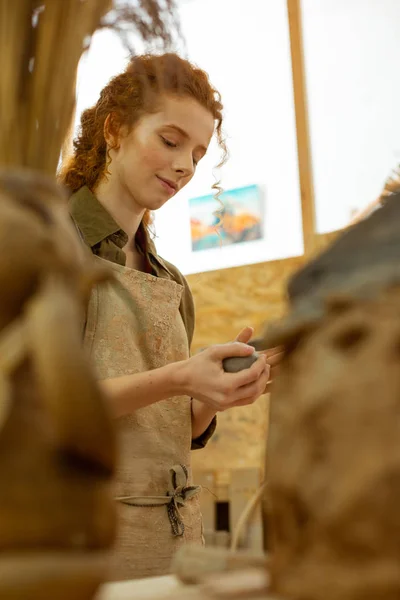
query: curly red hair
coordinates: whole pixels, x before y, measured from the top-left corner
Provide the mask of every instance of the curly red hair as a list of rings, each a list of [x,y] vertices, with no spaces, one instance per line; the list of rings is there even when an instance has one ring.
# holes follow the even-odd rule
[[[157,111],[161,94],[170,94],[182,97],[187,96],[196,100],[213,115],[216,125],[215,133],[223,155],[220,165],[224,163],[227,153],[222,133],[222,106],[220,94],[211,84],[207,73],[175,54],[170,53],[161,55],[145,55],[134,57],[124,72],[116,76],[104,87],[96,104],[82,113],[79,133],[73,143],[73,153],[62,166],[58,179],[73,193],[86,184],[93,192],[106,171],[108,162],[108,149],[104,134],[105,121],[110,114],[110,126],[116,131],[122,126],[126,126],[130,132],[141,115]],[[150,220],[150,214],[146,212],[143,222],[147,226]],[[217,183],[214,188],[219,189]]]

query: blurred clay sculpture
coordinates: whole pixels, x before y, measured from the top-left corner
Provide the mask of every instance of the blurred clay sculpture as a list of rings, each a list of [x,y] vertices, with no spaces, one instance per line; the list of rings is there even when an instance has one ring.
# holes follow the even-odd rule
[[[325,252],[296,275],[289,286],[292,309],[287,318],[267,331],[264,342],[271,345],[284,344],[287,352],[272,396],[267,471],[268,485],[265,500],[272,592],[280,597],[295,600],[393,600],[400,597],[400,418],[400,234],[400,196],[393,195],[376,213],[344,234]]]
[[[24,171],[0,172],[0,515],[0,600],[58,599],[89,600],[103,577],[108,549],[114,537],[114,504],[110,488],[115,459],[114,437],[112,423],[82,348],[82,329],[85,305],[92,283],[108,277],[108,273],[99,271],[85,253],[67,213],[65,200],[56,186],[44,176]]]
[[[168,46],[179,32],[174,0],[138,0],[134,3],[109,0],[0,0],[2,70],[0,74],[0,170],[0,224],[0,600],[90,600],[106,574],[108,551],[114,537],[114,503],[110,487],[115,461],[113,424],[83,351],[83,330],[87,303],[92,285],[110,277],[109,273],[93,263],[92,255],[85,248],[68,214],[67,201],[54,182],[61,151],[67,153],[74,120],[78,63],[96,30],[106,28],[113,30],[131,47],[132,38],[126,32],[137,31],[133,39]]]

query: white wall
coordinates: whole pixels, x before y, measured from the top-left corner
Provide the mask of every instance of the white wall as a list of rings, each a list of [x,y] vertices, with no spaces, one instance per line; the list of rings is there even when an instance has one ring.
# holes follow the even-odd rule
[[[362,209],[378,196],[389,173],[400,161],[400,82],[398,77],[400,53],[400,0],[302,0],[305,54],[306,59],[312,150],[316,198],[317,226],[319,232],[332,231],[347,224],[353,209]]]
[[[302,242],[291,71],[286,9],[286,2],[281,0],[181,0],[182,29],[187,42],[188,58],[207,71],[213,83],[221,92],[225,106],[226,121],[225,125],[231,157],[218,176],[222,176],[222,184],[225,189],[256,183],[264,188],[266,205],[265,240],[199,252],[191,253],[188,198],[208,194],[214,181],[212,172],[220,157],[215,146],[211,148],[207,157],[201,162],[194,180],[156,215],[157,248],[161,255],[173,262],[186,274],[301,254],[303,250]],[[94,103],[100,90],[110,77],[124,68],[125,52],[111,33],[100,33],[95,37],[92,49],[80,67],[78,89],[78,116],[83,108]]]

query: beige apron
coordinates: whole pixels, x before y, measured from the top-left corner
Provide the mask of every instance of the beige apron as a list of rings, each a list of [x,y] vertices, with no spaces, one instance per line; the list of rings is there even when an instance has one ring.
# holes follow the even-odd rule
[[[116,479],[116,497],[118,504],[118,534],[109,578],[113,580],[128,579],[169,574],[172,555],[186,541],[202,543],[202,522],[198,498],[199,488],[192,486],[190,460],[191,438],[191,402],[189,397],[181,396],[168,399],[138,410],[117,420],[119,443],[119,466]],[[101,379],[151,370],[188,357],[189,352],[187,335],[179,310],[183,287],[175,282],[111,263],[117,275],[117,283],[96,287],[92,294],[89,306],[85,336],[85,342]]]

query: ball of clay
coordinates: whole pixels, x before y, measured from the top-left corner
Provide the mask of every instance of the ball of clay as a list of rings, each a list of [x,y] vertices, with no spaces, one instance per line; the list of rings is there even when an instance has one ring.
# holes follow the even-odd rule
[[[227,358],[223,360],[223,367],[225,372],[232,373],[236,373],[240,371],[251,367],[253,363],[257,361],[259,357],[258,353],[254,352],[253,354],[245,357],[233,357]]]

